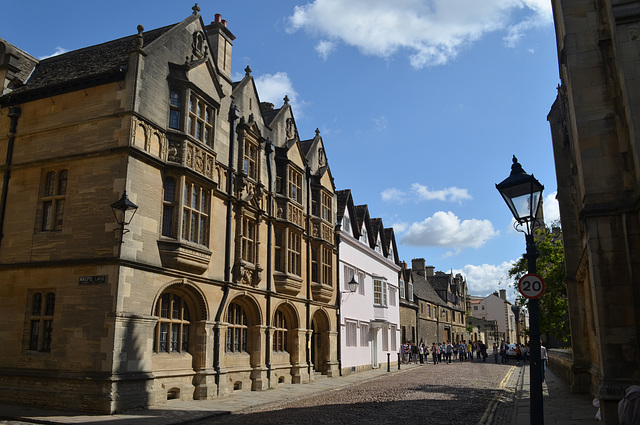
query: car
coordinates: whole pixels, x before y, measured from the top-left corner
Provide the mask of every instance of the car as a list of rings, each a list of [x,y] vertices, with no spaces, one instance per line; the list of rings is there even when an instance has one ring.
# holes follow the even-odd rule
[[[506,353],[509,359],[510,358],[515,359],[517,355],[516,348],[516,344],[507,344],[507,349]]]

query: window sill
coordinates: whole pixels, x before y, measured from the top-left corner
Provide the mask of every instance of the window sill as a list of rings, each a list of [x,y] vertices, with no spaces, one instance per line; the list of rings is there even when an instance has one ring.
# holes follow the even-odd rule
[[[277,292],[292,295],[298,295],[302,287],[303,279],[297,275],[291,274],[284,272],[274,272],[274,281]]]
[[[158,247],[162,263],[164,267],[200,274],[204,273],[207,269],[209,265],[212,253],[208,248],[201,246],[189,243],[172,240],[157,240]]]

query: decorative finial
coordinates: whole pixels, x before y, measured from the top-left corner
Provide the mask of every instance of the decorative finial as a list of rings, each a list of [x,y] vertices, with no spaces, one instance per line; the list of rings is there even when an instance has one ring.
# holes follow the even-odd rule
[[[315,134],[316,132],[316,137],[319,136],[320,132],[321,131],[317,128],[316,127]]]
[[[250,75],[252,71],[250,67],[248,66],[244,69],[246,74],[244,75],[249,76],[250,76]]]
[[[513,155],[512,161],[513,163],[511,169],[511,174],[525,174],[525,172],[522,167],[521,164],[519,164],[517,159],[515,155]]]
[[[142,48],[144,43],[143,36],[142,34],[144,30],[144,26],[140,24],[137,27],[138,34],[136,36],[136,47],[138,48]]]
[[[286,106],[289,102],[289,99],[287,95],[285,95],[284,99],[283,97],[284,103]]]
[[[199,13],[201,9],[199,7],[197,3],[195,3],[195,4],[192,8],[193,11],[193,15],[198,15],[198,13]]]

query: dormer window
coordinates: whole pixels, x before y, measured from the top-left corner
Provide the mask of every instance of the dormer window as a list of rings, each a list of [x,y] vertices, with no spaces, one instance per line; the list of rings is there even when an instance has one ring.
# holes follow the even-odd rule
[[[343,217],[342,222],[342,228],[341,230],[348,233],[351,233],[351,229],[350,220],[349,216],[345,214]]]
[[[361,242],[367,244],[368,244],[368,237],[366,227],[363,225],[361,234],[360,239]]]
[[[379,238],[378,240],[375,247],[375,251],[381,254],[382,254],[382,250]]]

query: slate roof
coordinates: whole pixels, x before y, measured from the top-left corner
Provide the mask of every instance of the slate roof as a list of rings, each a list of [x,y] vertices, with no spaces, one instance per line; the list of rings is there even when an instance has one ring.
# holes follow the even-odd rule
[[[343,190],[339,190],[335,192],[337,199],[337,222],[341,222],[344,215],[344,212],[347,206],[348,199],[351,195],[351,189],[345,189]]]
[[[306,156],[310,150],[312,145],[315,140],[316,139],[312,139],[308,140],[300,141],[300,146],[303,153]]]
[[[83,85],[90,86],[92,81],[116,80],[123,78],[127,70],[129,53],[136,47],[137,34],[119,39],[73,51],[41,60],[37,65],[24,85],[3,96],[2,103],[12,103],[16,101],[32,100],[77,89]],[[145,45],[149,44],[172,28],[175,24],[142,33]]]
[[[413,280],[413,288],[414,294],[421,299],[435,304],[440,306],[444,306],[448,307],[447,303],[440,297],[434,289],[429,281],[423,277],[418,274],[417,272],[411,271]]]
[[[435,290],[449,291],[449,288],[451,274],[434,274],[436,275],[426,277]]]
[[[277,115],[280,112],[281,108],[274,109],[274,105],[269,102],[260,102],[260,109],[262,113],[263,117],[265,121],[265,124],[270,125]]]

